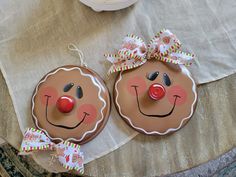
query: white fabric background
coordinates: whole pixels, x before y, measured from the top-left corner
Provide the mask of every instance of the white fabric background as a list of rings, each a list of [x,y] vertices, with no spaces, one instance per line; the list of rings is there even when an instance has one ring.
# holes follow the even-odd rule
[[[49,71],[59,66],[67,64],[79,64],[78,58],[72,55],[67,49],[67,44],[73,42],[84,52],[85,59],[89,66],[101,75],[101,77],[106,78],[106,73],[109,67],[109,63],[105,61],[103,54],[109,52],[113,53],[119,47],[124,36],[129,33],[133,33],[142,37],[148,42],[160,29],[167,28],[177,35],[182,42],[184,47],[195,53],[198,57],[196,62],[190,69],[197,83],[200,84],[216,80],[236,72],[236,9],[236,1],[232,0],[203,0],[199,1],[189,0],[142,0],[130,8],[115,12],[108,12],[96,13],[76,0],[72,1],[60,0],[49,1],[43,0],[0,0],[0,67],[6,80],[13,102],[22,132],[28,127],[33,126],[30,110],[30,101],[33,90],[39,80]],[[84,162],[88,162],[112,151],[116,149],[138,134],[127,126],[119,116],[116,111],[113,104],[111,115],[107,125],[103,131],[92,141],[82,146],[86,158]],[[53,170],[44,165],[43,161],[48,160],[41,154],[36,159],[40,164],[49,170]],[[115,76],[113,76],[106,82],[111,94]]]

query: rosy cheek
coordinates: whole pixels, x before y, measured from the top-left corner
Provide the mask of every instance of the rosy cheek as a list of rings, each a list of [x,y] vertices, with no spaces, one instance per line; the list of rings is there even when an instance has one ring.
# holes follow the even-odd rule
[[[97,115],[97,111],[95,107],[91,104],[84,104],[80,106],[79,107],[77,111],[77,117],[80,121],[84,119],[82,118],[85,118],[83,122],[83,123],[88,124],[89,124],[93,123],[96,119]]]
[[[127,82],[127,89],[130,94],[134,96],[136,95],[136,91],[134,86],[138,86],[136,87],[138,94],[141,94],[145,92],[146,90],[147,92],[147,88],[145,80],[140,76],[136,76],[132,78],[130,78]]]
[[[58,94],[57,90],[53,87],[48,86],[48,87],[41,88],[39,92],[42,104],[45,105],[47,104],[47,99],[48,101],[48,105],[51,105],[56,104],[57,98],[58,98]]]
[[[182,86],[178,85],[171,87],[168,91],[167,96],[170,103],[173,104],[175,103],[175,99],[176,101],[176,105],[180,105],[184,104],[187,100],[187,96],[188,96],[186,91]],[[176,96],[180,96],[178,97],[176,99]]]

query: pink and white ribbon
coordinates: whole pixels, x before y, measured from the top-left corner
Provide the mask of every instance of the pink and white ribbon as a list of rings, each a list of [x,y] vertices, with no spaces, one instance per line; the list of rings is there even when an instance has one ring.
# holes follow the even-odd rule
[[[20,154],[28,154],[31,152],[43,150],[42,151],[50,150],[53,151],[54,155],[58,158],[59,162],[63,165],[63,167],[69,170],[75,170],[79,172],[82,175],[84,171],[84,167],[83,162],[84,158],[83,154],[80,150],[80,146],[76,144],[69,142],[62,142],[58,144],[53,143],[45,134],[43,131],[34,129],[35,128],[30,128],[25,132],[24,137],[21,146],[20,150]]]
[[[194,58],[194,54],[187,53],[180,51],[181,46],[180,42],[175,35],[168,30],[164,29],[158,33],[153,39],[152,38],[147,46],[141,38],[134,35],[128,35],[124,38],[123,43],[120,49],[116,55],[110,54],[106,54],[107,60],[113,63],[108,72],[110,74],[115,72],[127,70],[132,69],[138,67],[142,65],[149,59],[156,59],[165,62],[176,64],[191,65],[192,61]]]

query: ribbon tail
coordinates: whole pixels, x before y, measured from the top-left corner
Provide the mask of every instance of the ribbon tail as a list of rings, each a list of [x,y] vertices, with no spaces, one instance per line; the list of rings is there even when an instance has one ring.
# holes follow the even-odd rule
[[[77,163],[74,168],[74,169],[80,173],[81,174],[85,173],[84,172],[84,167],[83,160],[84,162],[84,157],[82,152],[80,152],[79,154],[79,158],[80,157],[82,162],[81,163]]]
[[[194,59],[194,54],[182,52],[183,51],[178,51],[170,54],[166,57],[163,58],[167,58],[167,61],[168,59],[170,63],[179,64],[181,64],[187,66],[191,65]]]
[[[112,63],[112,65],[108,71],[108,75],[113,73],[116,72],[121,71],[122,68],[120,67],[125,61],[125,59],[122,59],[119,55],[113,54],[115,55],[111,54],[106,54],[105,57],[106,57],[108,61]]]
[[[84,170],[84,163],[83,165],[84,157],[83,152],[80,151],[80,146],[76,144],[69,142],[63,142],[56,145],[56,151],[58,158],[59,162],[61,163],[63,167],[69,170],[74,170],[80,173],[81,174],[83,174]]]
[[[104,56],[106,57],[109,62],[113,64],[114,63],[115,63],[119,62],[120,58],[118,55],[114,54],[105,54]]]
[[[124,63],[119,65],[113,64],[108,71],[108,75],[116,72],[123,71],[135,68],[144,64],[144,62],[145,64],[147,60],[145,59],[139,59],[138,61],[135,59],[131,59],[129,63]],[[137,61],[134,61],[135,60]]]
[[[123,70],[122,69],[122,67],[120,66],[124,65],[124,64],[126,60],[121,58],[119,55],[113,55],[109,54],[107,55],[106,55],[108,62],[109,60],[112,64],[112,65],[109,70],[108,73],[109,74]]]

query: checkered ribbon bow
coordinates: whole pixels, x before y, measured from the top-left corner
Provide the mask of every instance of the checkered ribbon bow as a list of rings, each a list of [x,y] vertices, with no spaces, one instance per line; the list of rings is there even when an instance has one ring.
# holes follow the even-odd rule
[[[58,144],[53,143],[45,134],[43,131],[34,129],[35,128],[30,128],[25,132],[24,137],[21,146],[20,152],[23,156],[23,154],[27,154],[34,151],[47,150],[55,151],[53,152],[63,166],[65,168],[69,170],[75,170],[79,172],[81,174],[83,174],[84,170],[83,161],[84,159],[83,154],[80,150],[80,146],[76,144],[69,142],[62,142]]]
[[[140,37],[133,35],[128,35],[124,38],[123,43],[121,48],[117,54],[105,54],[105,56],[112,64],[108,72],[108,74],[121,71],[132,69],[138,67],[142,65],[149,59],[156,59],[164,62],[176,64],[182,64],[187,66],[191,65],[194,58],[194,54],[187,53],[180,51],[181,46],[180,42],[175,35],[168,30],[164,29],[157,34],[150,42],[147,46],[144,41]]]

